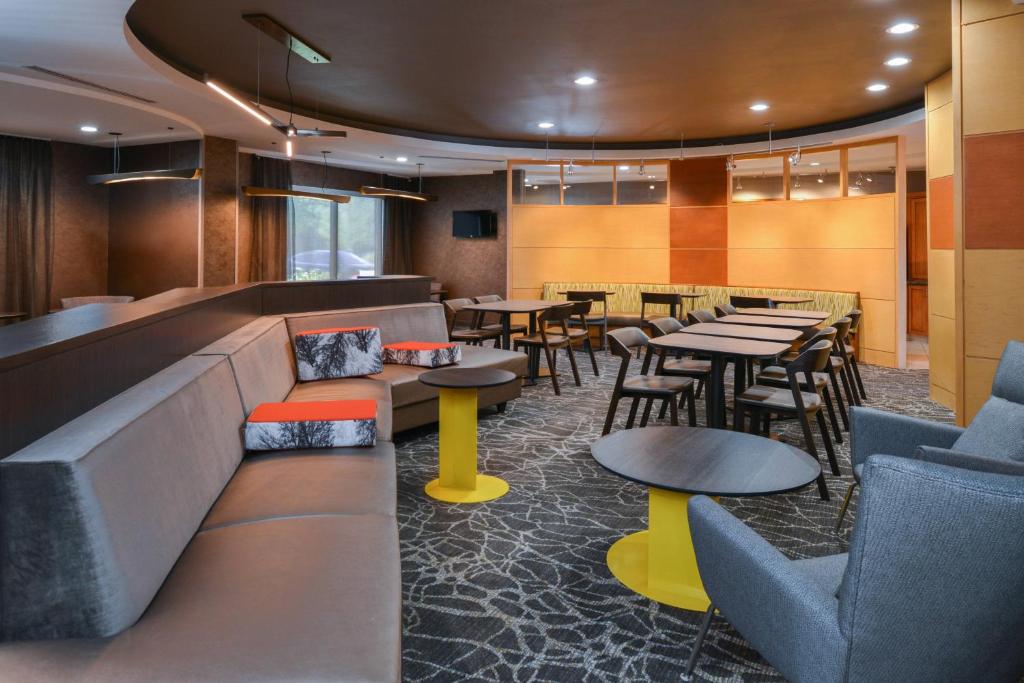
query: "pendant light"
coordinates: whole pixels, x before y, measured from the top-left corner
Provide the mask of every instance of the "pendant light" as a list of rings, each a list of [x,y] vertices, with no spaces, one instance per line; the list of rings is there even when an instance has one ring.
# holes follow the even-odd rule
[[[422,163],[417,163],[418,185],[418,191],[412,191],[396,189],[391,189],[378,186],[362,186],[359,193],[365,196],[384,197],[392,197],[424,202],[433,201],[437,201],[438,197],[436,195],[428,194],[423,192]]]
[[[120,168],[120,152],[119,139],[122,133],[118,132],[109,132],[114,139],[113,154],[113,173],[87,176],[87,182],[94,185],[106,185],[130,182],[166,180],[198,180],[201,176],[201,168],[197,167],[181,168],[170,168],[121,173]],[[168,142],[168,157],[170,157],[170,147]]]
[[[251,186],[243,186],[242,191],[247,196],[255,198],[303,198],[342,203],[350,203],[350,196],[326,193],[326,186],[328,171],[327,156],[330,152],[324,149],[321,153],[323,157],[323,176],[322,189],[320,193],[297,190],[286,188],[275,188]]]

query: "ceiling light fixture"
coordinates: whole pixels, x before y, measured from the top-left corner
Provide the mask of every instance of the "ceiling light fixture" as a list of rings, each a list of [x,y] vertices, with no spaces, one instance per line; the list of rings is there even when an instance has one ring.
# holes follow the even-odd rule
[[[797,146],[797,149],[789,155],[788,159],[791,166],[795,167],[799,165],[802,156],[800,146]]]
[[[164,180],[198,180],[202,174],[201,168],[196,167],[182,168],[173,168],[120,173],[120,152],[119,139],[122,133],[118,132],[109,132],[114,139],[113,154],[113,173],[87,176],[87,182],[94,185],[109,185],[130,182]],[[168,156],[170,156],[170,148],[168,144]]]
[[[407,157],[401,156],[400,156],[396,158],[396,161],[400,163],[404,163],[408,161]]]
[[[762,112],[767,110],[771,107],[767,103],[759,102],[750,105],[749,109],[756,112]]]
[[[885,31],[890,34],[899,35],[910,33],[918,29],[920,25],[910,22],[900,22],[889,26]]]
[[[618,168],[618,170],[627,171],[631,168],[630,167],[629,165],[619,165]]]
[[[344,195],[338,195],[303,191],[290,189],[247,186],[243,186],[242,191],[246,196],[256,198],[302,198],[336,202],[337,203],[348,203],[351,197]]]
[[[866,87],[866,90],[870,92],[881,92],[887,90],[889,86],[884,83],[872,83]]]
[[[593,85],[597,82],[596,78],[589,75],[582,75],[574,80],[574,84],[582,86],[588,86]]]
[[[743,190],[743,188],[740,176],[737,176],[735,186],[735,190],[740,191],[738,190]]]
[[[293,143],[291,139],[286,139],[286,155],[289,159],[293,157]]]
[[[270,126],[274,123],[270,116],[257,107],[245,102],[224,86],[211,79],[207,76],[205,80],[206,84],[212,89],[266,125]]]
[[[652,184],[648,186],[650,190],[654,190],[655,189],[655,185]]]
[[[814,161],[815,162],[810,162],[810,164],[809,165],[813,167],[820,166],[820,162]]]
[[[911,59],[907,57],[901,56],[895,56],[883,62],[886,66],[895,67],[899,67],[904,66],[910,63]]]
[[[391,197],[425,202],[430,201],[437,201],[438,197],[436,195],[428,194],[423,192],[422,163],[417,163],[418,187],[418,191],[412,191],[397,189],[393,189],[377,186],[364,186],[360,187],[360,194],[365,196],[384,197]]]
[[[98,132],[98,127],[93,125],[87,125],[89,124],[80,126],[80,131],[84,133],[90,133],[90,134]]]
[[[545,121],[543,122],[539,122],[537,125],[538,128],[546,130],[554,127],[554,123]]]

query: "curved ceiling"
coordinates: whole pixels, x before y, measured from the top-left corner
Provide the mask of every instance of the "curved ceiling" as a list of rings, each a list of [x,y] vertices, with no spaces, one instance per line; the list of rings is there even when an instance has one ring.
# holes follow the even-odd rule
[[[314,65],[292,55],[291,81],[296,111],[366,129],[462,142],[524,146],[544,145],[538,121],[552,121],[551,142],[589,147],[593,135],[599,148],[672,146],[682,133],[695,144],[732,143],[765,136],[765,122],[774,122],[777,137],[850,127],[920,105],[924,83],[950,68],[950,5],[936,0],[784,0],[669,1],[665,0],[519,0],[511,2],[376,0],[319,1],[315,0],[136,0],[127,16],[128,25],[145,47],[193,78],[208,73],[253,97],[257,94],[257,53],[260,57],[259,89],[262,100],[288,109],[289,96],[284,76],[287,51],[241,18],[243,13],[266,13],[330,55],[331,64]],[[918,23],[920,30],[900,37],[883,30],[899,20]],[[882,62],[898,53],[913,60],[902,68],[886,67]],[[574,85],[573,79],[586,72],[600,81],[590,88]],[[868,93],[865,86],[878,80],[891,85],[884,93]],[[758,114],[747,109],[756,100],[771,103],[771,110]]]

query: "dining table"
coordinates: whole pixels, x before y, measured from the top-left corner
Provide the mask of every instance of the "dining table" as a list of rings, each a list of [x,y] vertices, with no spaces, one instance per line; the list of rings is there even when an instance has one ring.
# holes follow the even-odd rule
[[[468,304],[462,309],[484,313],[492,313],[500,316],[502,328],[501,335],[501,347],[506,350],[511,350],[511,315],[524,314],[529,316],[528,330],[530,334],[535,334],[537,330],[537,314],[556,305],[564,305],[566,302],[542,300],[509,299],[491,302]]]
[[[780,328],[789,328],[802,330],[815,327],[821,323],[823,319],[812,318],[777,316],[761,316],[738,314],[732,314],[716,318],[715,322],[724,324],[745,325]]]
[[[683,331],[669,334],[649,340],[644,366],[649,367],[653,349],[659,349],[666,353],[691,352],[709,356],[711,360],[711,370],[707,388],[708,414],[709,427],[726,428],[725,380],[725,365],[732,359],[735,369],[734,392],[737,396],[746,389],[746,368],[748,359],[764,359],[773,358],[789,351],[792,346],[787,342],[750,339],[687,332],[688,328]]]
[[[805,296],[796,296],[770,295],[764,298],[770,299],[775,306],[791,304],[793,305],[813,302],[815,299]]]
[[[826,311],[802,310],[788,310],[773,308],[738,308],[738,314],[766,317],[808,318],[823,321],[829,318],[831,314]]]
[[[715,322],[695,323],[684,328],[687,333],[712,336],[727,337],[760,341],[770,341],[788,343],[795,342],[803,336],[801,331],[797,329],[734,324],[727,324]]]

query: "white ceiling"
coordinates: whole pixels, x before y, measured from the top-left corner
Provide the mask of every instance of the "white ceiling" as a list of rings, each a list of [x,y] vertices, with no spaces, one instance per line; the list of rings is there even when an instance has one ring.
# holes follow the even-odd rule
[[[282,155],[282,137],[203,85],[178,73],[147,52],[125,28],[124,19],[132,0],[4,0],[0,5],[0,132],[90,144],[107,144],[102,133],[113,129],[125,133],[123,142],[152,142],[210,135],[236,139],[245,151]],[[296,157],[321,163],[320,150],[331,151],[330,164],[399,175],[416,175],[415,162],[423,163],[423,175],[477,174],[503,169],[505,159],[546,159],[545,150],[490,147],[430,141],[348,128],[348,138],[300,139],[296,144]],[[805,144],[837,142],[896,134],[907,136],[907,167],[924,167],[923,112],[915,112],[891,120],[837,133],[822,134],[799,139]],[[26,68],[35,65],[153,101],[149,104],[43,74]],[[761,151],[764,143],[686,150],[687,157]],[[638,159],[641,153],[626,151],[600,151],[598,159]],[[647,158],[678,158],[678,149],[646,150],[641,154]],[[587,152],[560,153],[554,149],[546,153],[549,158],[591,158]],[[90,137],[77,130],[84,122],[98,125],[101,133]],[[297,126],[328,128],[335,127],[296,116]],[[395,161],[400,155],[409,158],[405,164]],[[277,117],[287,119],[287,112],[275,111]],[[786,140],[783,144],[792,147],[798,140]]]

